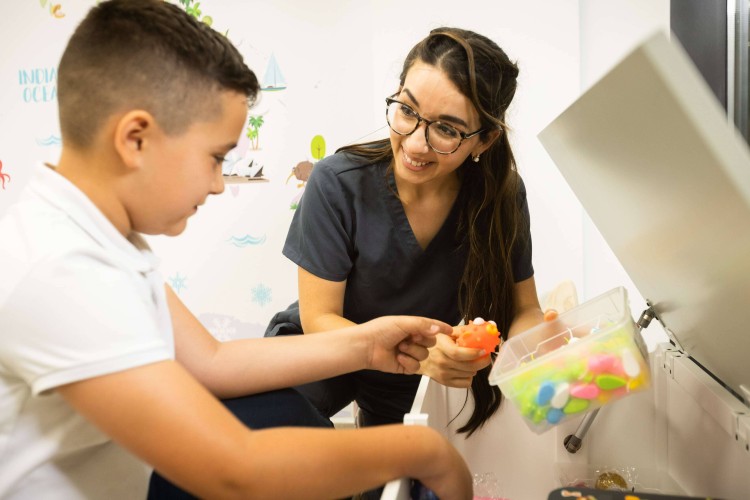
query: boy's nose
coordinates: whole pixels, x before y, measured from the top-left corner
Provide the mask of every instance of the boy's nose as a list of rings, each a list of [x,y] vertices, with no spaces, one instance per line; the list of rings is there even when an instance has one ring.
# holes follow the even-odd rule
[[[217,168],[217,173],[213,181],[211,193],[214,194],[219,194],[223,193],[225,189],[225,185],[222,170]]]

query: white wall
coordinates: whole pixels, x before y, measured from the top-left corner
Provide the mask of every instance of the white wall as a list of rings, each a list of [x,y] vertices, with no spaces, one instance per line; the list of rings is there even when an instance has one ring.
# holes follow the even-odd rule
[[[623,1],[581,0],[580,5],[580,69],[581,91],[585,91],[637,45],[642,40],[658,30],[669,32],[669,0],[631,0]],[[583,297],[589,299],[621,284],[628,289],[633,316],[637,319],[641,312],[647,308],[646,302],[588,216],[582,211],[582,227]],[[656,343],[666,340],[666,334],[656,321],[644,333],[644,338],[652,351]]]
[[[290,202],[300,192],[295,182],[284,183],[296,162],[310,158],[309,141],[316,133],[325,136],[328,154],[346,143],[384,135],[383,99],[395,89],[401,64],[409,48],[434,27],[449,25],[475,30],[497,41],[520,66],[519,89],[509,114],[513,145],[529,195],[537,286],[541,293],[568,278],[576,284],[582,301],[623,283],[635,289],[599,237],[535,135],[643,36],[655,28],[668,25],[668,0],[554,0],[522,1],[453,0],[383,1],[325,0],[307,3],[300,0],[203,0],[200,8],[213,18],[213,27],[229,36],[261,79],[271,54],[275,56],[289,86],[285,91],[266,93],[251,114],[264,114],[260,150],[252,151],[243,139],[238,152],[263,164],[268,183],[227,186],[225,194],[211,199],[191,221],[186,232],[177,238],[151,238],[153,247],[162,258],[164,276],[172,283],[183,281],[178,293],[219,338],[259,335],[273,313],[296,298],[296,269],[280,253],[291,216]],[[95,0],[62,3],[63,18],[56,18],[37,2],[22,2],[0,17],[0,41],[4,51],[0,63],[0,160],[13,179],[0,194],[0,212],[14,200],[27,180],[32,160],[56,160],[60,145],[45,139],[59,136],[55,99],[44,102],[24,102],[20,74],[38,68],[55,69],[68,35]],[[229,242],[244,235],[253,243],[240,248]],[[55,81],[36,85],[51,89]],[[634,315],[641,311],[635,300]]]

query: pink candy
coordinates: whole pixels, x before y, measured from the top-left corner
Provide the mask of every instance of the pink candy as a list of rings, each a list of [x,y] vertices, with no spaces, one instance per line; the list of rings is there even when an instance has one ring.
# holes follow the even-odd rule
[[[600,389],[594,384],[575,384],[570,387],[569,391],[571,396],[576,398],[585,399],[589,400],[594,399],[601,393]]]
[[[589,357],[588,362],[588,367],[591,372],[599,374],[602,373],[608,373],[618,375],[624,375],[624,372],[622,360],[617,356],[609,354],[594,354]]]

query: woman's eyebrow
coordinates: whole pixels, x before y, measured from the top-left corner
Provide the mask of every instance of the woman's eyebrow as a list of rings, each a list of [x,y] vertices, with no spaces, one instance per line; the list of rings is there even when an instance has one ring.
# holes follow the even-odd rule
[[[438,116],[438,120],[449,121],[461,125],[464,127],[468,128],[466,121],[453,115],[442,114]],[[408,95],[409,99],[413,102],[415,106],[419,107],[419,103],[411,91],[407,88],[403,88],[401,91]]]
[[[404,88],[403,91],[403,92],[407,94],[411,101],[417,106],[419,106],[419,103],[415,96],[414,96],[408,88]]]

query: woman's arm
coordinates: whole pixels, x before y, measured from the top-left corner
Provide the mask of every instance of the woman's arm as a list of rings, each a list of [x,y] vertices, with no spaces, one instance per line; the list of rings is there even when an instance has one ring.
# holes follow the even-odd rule
[[[514,295],[514,302],[515,316],[508,333],[508,339],[543,322],[544,316],[539,303],[534,276],[515,284]]]
[[[304,333],[316,333],[353,325],[354,323],[343,317],[343,305],[347,281],[338,282],[326,280],[318,277],[298,266],[298,281],[300,316]]]
[[[385,426],[353,431],[294,428],[281,428],[251,431],[243,425],[176,362],[163,361],[62,386],[56,390],[71,406],[119,444],[152,466],[172,482],[202,498],[341,498],[377,486],[397,477],[412,477],[420,480],[444,500],[457,499],[466,500],[472,497],[471,475],[461,457],[447,441],[430,428],[415,426]],[[273,367],[273,360],[265,362]]]

